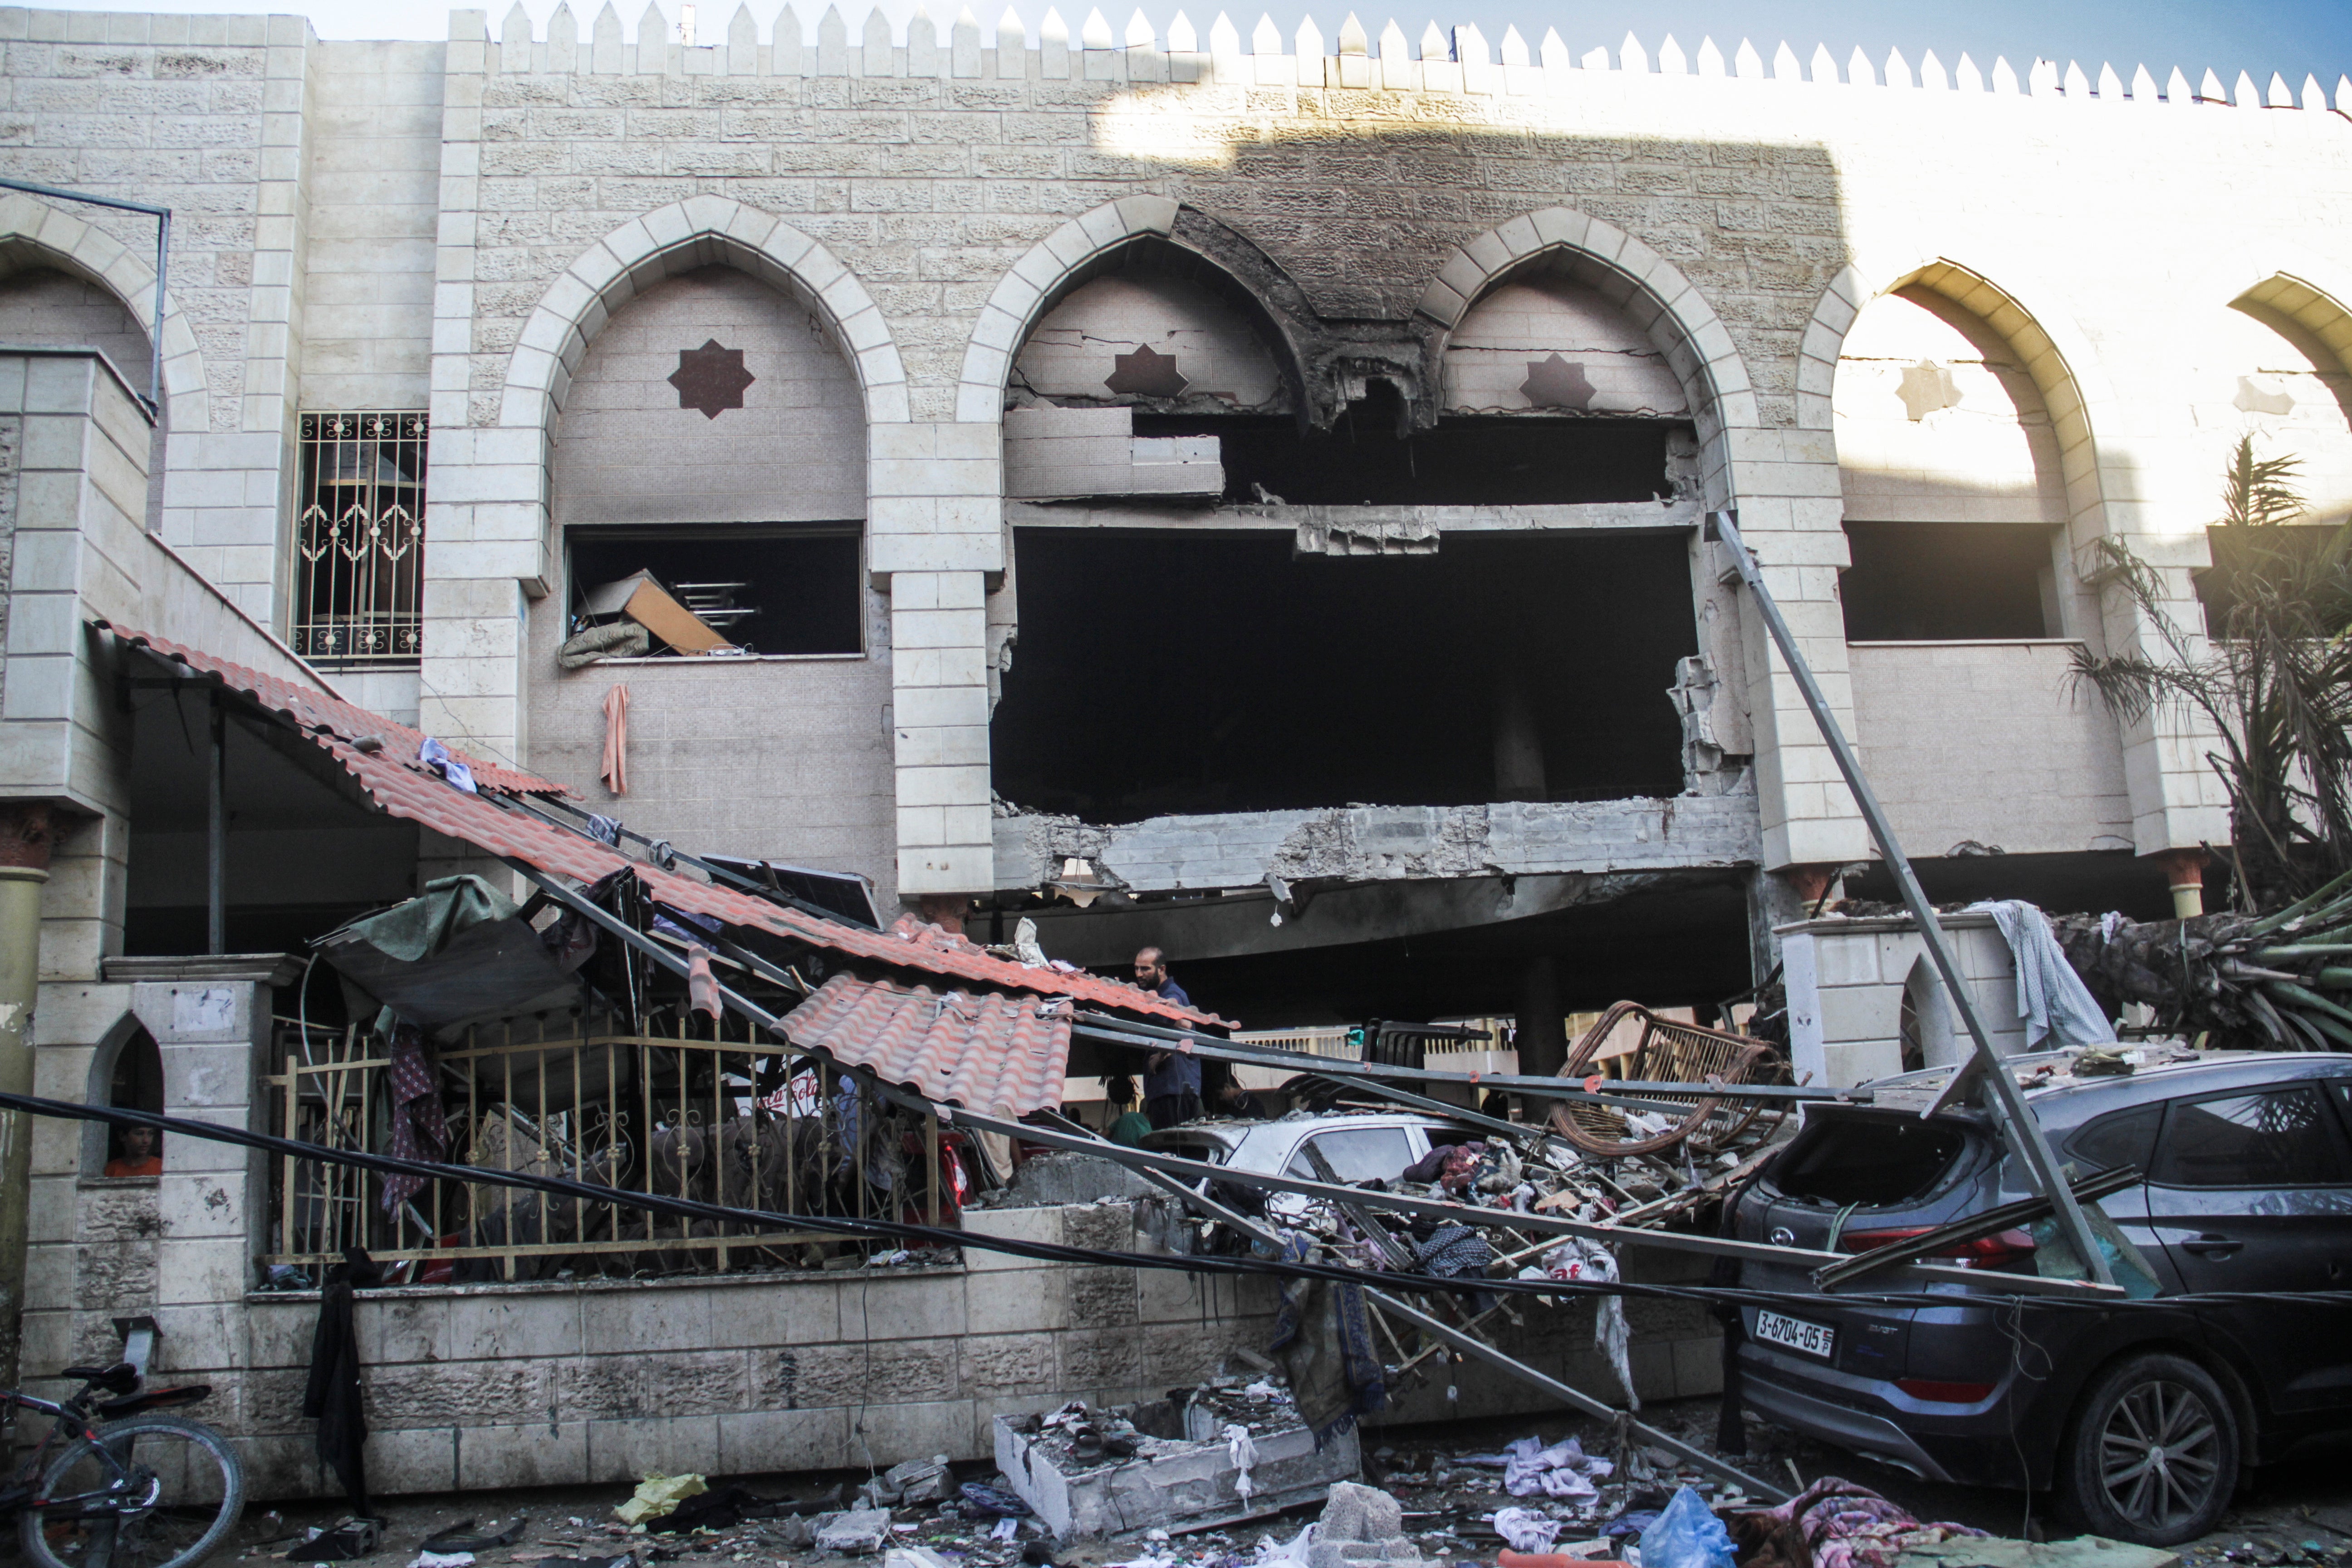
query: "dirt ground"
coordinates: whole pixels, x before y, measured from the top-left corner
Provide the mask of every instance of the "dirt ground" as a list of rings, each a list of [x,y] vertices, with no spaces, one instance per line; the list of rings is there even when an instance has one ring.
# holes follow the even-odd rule
[[[615,1568],[756,1563],[782,1568],[844,1560],[804,1545],[803,1532],[791,1520],[765,1519],[696,1534],[633,1533],[611,1517],[632,1489],[616,1485],[383,1500],[376,1511],[390,1522],[375,1552],[354,1561],[358,1568],[410,1568],[425,1538],[470,1519],[487,1531],[526,1514],[526,1527],[513,1544],[479,1552],[477,1568],[564,1568],[550,1559],[635,1557]],[[1602,1431],[1595,1422],[1567,1417],[1384,1430],[1365,1435],[1368,1481],[1384,1480],[1400,1498],[1425,1558],[1492,1564],[1500,1543],[1482,1517],[1514,1501],[1492,1480],[1464,1484],[1459,1457],[1493,1450],[1515,1437],[1577,1436],[1597,1448]],[[2224,1563],[2271,1568],[2292,1563],[2352,1565],[2352,1436],[2260,1471],[2217,1532],[2179,1549],[2185,1568],[2220,1568]],[[1006,1540],[991,1533],[992,1521],[943,1518],[929,1506],[896,1510],[896,1542],[930,1547],[957,1568],[1007,1568],[1026,1559],[1089,1567],[1153,1558],[1164,1568],[1234,1568],[1255,1560],[1260,1542],[1288,1541],[1315,1510],[1166,1540],[1046,1542],[1033,1523]],[[1751,1419],[1746,1472],[1787,1485],[1835,1474],[1881,1491],[1924,1520],[1957,1521],[2006,1536],[2060,1540],[2074,1532],[2047,1515],[2047,1500],[2013,1492],[1933,1484]],[[331,1526],[348,1512],[335,1502],[253,1503],[235,1543],[214,1560],[215,1568],[275,1568],[308,1526]],[[762,1498],[813,1502],[854,1491],[866,1473],[846,1472],[731,1478]],[[1714,1436],[1717,1402],[1705,1398],[1654,1405],[1642,1413],[1653,1425],[1706,1447]],[[992,1465],[958,1466],[959,1480],[992,1480]]]

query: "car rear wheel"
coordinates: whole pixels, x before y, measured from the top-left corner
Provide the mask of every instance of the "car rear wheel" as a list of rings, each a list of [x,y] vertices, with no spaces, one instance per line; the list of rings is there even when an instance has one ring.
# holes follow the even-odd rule
[[[2060,1458],[2060,1491],[2069,1511],[2096,1533],[2150,1546],[2169,1546],[2206,1533],[2217,1527],[2235,1489],[2241,1447],[2234,1410],[2215,1378],[2190,1360],[2162,1352],[2143,1352],[2120,1362],[2097,1378],[2083,1400]]]

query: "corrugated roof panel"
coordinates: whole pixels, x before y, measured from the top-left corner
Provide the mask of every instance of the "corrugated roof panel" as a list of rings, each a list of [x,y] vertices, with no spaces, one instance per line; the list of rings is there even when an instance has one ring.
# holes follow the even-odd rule
[[[1076,971],[1025,966],[992,954],[961,936],[907,917],[882,933],[824,919],[627,858],[611,847],[452,785],[415,761],[421,732],[319,691],[310,690],[131,628],[111,626],[116,637],[218,679],[268,709],[291,717],[356,778],[371,799],[383,810],[499,856],[587,885],[623,867],[635,871],[656,899],[677,908],[871,963],[934,974],[979,985],[1066,996],[1097,1005],[1181,1024],[1223,1024],[1216,1016],[1179,1006],[1129,984]],[[459,752],[485,788],[516,795],[570,793],[517,769],[478,763]],[[387,738],[380,751],[363,752],[353,742],[371,733]]]

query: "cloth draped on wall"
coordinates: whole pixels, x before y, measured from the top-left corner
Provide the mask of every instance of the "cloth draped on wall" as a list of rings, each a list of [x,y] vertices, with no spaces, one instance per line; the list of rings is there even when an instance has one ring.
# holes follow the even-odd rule
[[[1386,1405],[1385,1371],[1373,1342],[1368,1309],[1361,1286],[1315,1279],[1290,1279],[1280,1284],[1281,1303],[1270,1348],[1284,1367],[1299,1415],[1309,1429],[1318,1451],[1362,1415],[1379,1411]],[[1283,1231],[1285,1261],[1309,1262],[1318,1245],[1312,1236]]]
[[[626,765],[628,689],[625,684],[616,683],[607,690],[603,706],[605,721],[605,736],[599,773],[600,779],[614,795],[625,795],[627,792]]]
[[[447,1130],[439,1094],[437,1068],[419,1028],[403,1020],[393,1029],[389,1069],[393,1105],[388,1153],[398,1159],[439,1161],[447,1150]],[[382,1205],[387,1213],[394,1214],[426,1184],[424,1177],[403,1174],[382,1177]]]
[[[335,1473],[359,1517],[370,1514],[363,1451],[368,1431],[363,1408],[354,1308],[353,1286],[376,1284],[381,1272],[362,1250],[349,1247],[346,1265],[335,1268],[323,1289],[302,1414],[319,1422],[315,1440],[320,1459]]]
[[[2042,910],[2028,901],[2010,900],[1983,901],[1969,906],[1969,912],[1990,912],[2012,952],[2018,974],[2017,1016],[2026,1021],[2026,1047],[2031,1050],[2051,1037],[2056,1045],[2084,1045],[2114,1042],[2114,1027],[2064,955]]]

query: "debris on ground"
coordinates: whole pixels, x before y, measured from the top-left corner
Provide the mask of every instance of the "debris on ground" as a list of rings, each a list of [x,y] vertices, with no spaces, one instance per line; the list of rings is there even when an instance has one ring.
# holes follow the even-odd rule
[[[1146,1528],[1194,1531],[1263,1516],[1322,1498],[1328,1487],[1359,1474],[1360,1447],[1350,1429],[1318,1448],[1288,1393],[1264,1379],[1230,1376],[1199,1387],[1174,1390],[1163,1398],[1097,1412],[1076,1400],[1044,1415],[995,1417],[994,1428],[998,1467],[1013,1490],[1058,1539],[1096,1538]]]
[[[708,1490],[706,1479],[698,1474],[667,1476],[656,1473],[644,1477],[632,1497],[613,1510],[614,1517],[626,1525],[635,1526],[675,1510],[682,1501]]]

